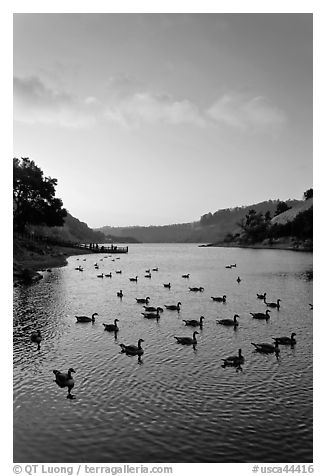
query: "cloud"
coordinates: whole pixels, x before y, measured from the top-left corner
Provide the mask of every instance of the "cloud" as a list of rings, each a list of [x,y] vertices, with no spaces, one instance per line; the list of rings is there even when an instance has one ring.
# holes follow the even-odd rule
[[[14,118],[15,120],[31,124],[37,123],[52,124],[57,124],[66,127],[86,127],[94,123],[94,102],[96,102],[96,98],[87,98],[83,101],[78,100],[76,97],[67,93],[54,90],[46,87],[40,79],[35,77],[22,78],[14,77],[14,81],[13,85],[14,91]]]
[[[257,96],[252,98],[247,98],[243,95],[235,93],[230,93],[224,95],[211,106],[207,110],[208,117],[215,122],[234,128],[242,129],[244,131],[250,132],[269,131],[274,132],[282,127],[287,120],[285,113],[280,109],[274,106],[265,98],[261,96]]]

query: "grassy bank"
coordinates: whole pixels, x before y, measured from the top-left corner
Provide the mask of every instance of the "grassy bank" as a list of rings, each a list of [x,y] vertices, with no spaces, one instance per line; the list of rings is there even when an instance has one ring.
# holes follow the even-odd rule
[[[220,242],[208,244],[202,246],[213,247],[226,247],[241,248],[264,249],[272,249],[285,250],[300,251],[304,251],[313,252],[313,244],[311,240],[299,241],[292,238],[287,238],[283,239],[274,240],[272,243],[268,240],[264,240],[263,242],[247,244],[234,241],[235,242]]]
[[[33,281],[39,278],[37,271],[57,267],[65,266],[67,263],[67,258],[73,255],[88,254],[92,254],[92,252],[88,250],[83,250],[76,248],[54,245],[49,245],[45,243],[37,242],[16,238],[14,238],[13,247],[13,275],[14,283],[20,282]]]

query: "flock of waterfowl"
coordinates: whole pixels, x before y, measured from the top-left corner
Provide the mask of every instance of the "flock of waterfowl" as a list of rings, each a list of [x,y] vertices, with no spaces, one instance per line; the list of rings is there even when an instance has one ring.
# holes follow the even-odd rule
[[[290,345],[292,348],[296,343],[296,333],[292,332],[290,337],[284,336],[272,338],[273,342],[251,343],[257,352],[265,354],[275,354],[278,359],[280,351],[279,345]],[[71,366],[66,373],[54,369],[55,381],[61,388],[68,388],[67,398],[74,398],[71,392],[74,386],[74,380],[72,376],[75,371]],[[150,296],[140,298],[136,298],[136,304],[143,304],[144,311],[140,314],[147,319],[160,319],[163,308],[159,306],[149,306]],[[222,359],[222,367],[235,367],[237,371],[242,369],[245,359],[240,348],[237,355],[232,355]],[[119,344],[121,349],[121,353],[133,356],[137,355],[139,360],[144,353],[144,350],[141,345],[144,341],[141,337],[135,345],[127,345],[123,343]],[[195,329],[191,336],[174,336],[178,344],[187,345],[191,345],[195,348],[197,344],[197,339],[198,331]],[[216,319],[217,325],[232,327],[236,330],[239,325],[239,314],[234,314],[233,319]],[[256,294],[257,298],[262,301],[268,307],[279,310],[281,299],[277,299],[274,303],[266,300],[266,291],[262,294]],[[193,319],[183,319],[184,325],[201,329],[203,326],[204,316],[200,316],[199,320]],[[83,315],[75,315],[77,323],[94,323],[98,313],[94,312],[91,317]],[[114,322],[109,324],[103,322],[104,330],[110,332],[114,332],[116,337],[119,330],[118,323],[120,319],[114,319]],[[263,312],[249,312],[253,319],[266,320],[270,319],[270,308]],[[42,338],[40,330],[31,333],[31,342],[37,343],[39,351]],[[183,303],[179,302],[176,304],[164,304],[166,310],[179,312]],[[210,296],[213,301],[225,304],[227,298],[226,294],[221,296]],[[158,272],[159,267],[150,269],[146,269],[144,277],[151,278],[151,272]],[[205,287],[188,287],[189,292],[203,292]],[[112,278],[112,272],[106,274],[102,273],[96,277],[101,278],[107,277]],[[171,282],[163,283],[163,287],[171,289]],[[123,294],[123,290],[117,291],[117,296],[122,300]],[[138,282],[138,276],[128,278],[132,282]],[[189,279],[190,273],[181,275],[182,278]],[[236,268],[236,264],[225,266],[228,269]],[[74,269],[83,272],[83,267],[79,266]],[[122,274],[122,270],[116,270],[115,274]],[[99,269],[98,263],[94,263],[94,268]],[[239,284],[241,281],[240,276],[236,280]],[[312,310],[312,303],[310,307]]]

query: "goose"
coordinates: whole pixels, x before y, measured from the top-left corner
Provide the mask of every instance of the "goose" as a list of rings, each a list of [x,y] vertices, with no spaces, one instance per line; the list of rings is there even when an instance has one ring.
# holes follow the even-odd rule
[[[238,276],[236,281],[239,283],[241,282],[241,278]]]
[[[151,278],[151,276],[152,278],[151,273],[144,275],[145,278]]]
[[[157,266],[156,268],[152,268],[152,271],[157,272],[159,268]]]
[[[242,364],[243,364],[245,360],[243,356],[242,355],[242,351],[240,348],[238,351],[238,355],[230,356],[224,359],[222,359],[223,363],[222,367],[230,366],[234,366],[238,367]]]
[[[141,355],[145,352],[144,351],[141,346],[141,343],[145,341],[143,339],[139,339],[138,341],[138,345],[130,345],[120,344],[121,349],[121,353],[125,353],[128,355]]]
[[[98,278],[103,278],[104,277],[104,273],[99,274],[101,275],[97,275]]]
[[[98,313],[94,313],[93,312],[92,317],[84,316],[75,316],[77,320],[77,322],[95,322],[95,316],[98,316]]]
[[[199,320],[199,321],[194,319],[192,320],[182,320],[184,321],[186,326],[194,326],[192,327],[200,326],[198,327],[202,328],[204,316],[201,316]]]
[[[260,299],[261,299],[265,301],[266,297],[266,291],[264,294],[260,294],[256,293],[257,294],[257,298]]]
[[[120,258],[121,257],[116,257],[116,260],[119,260]]]
[[[226,301],[226,295],[223,295],[223,297],[211,297],[213,301],[219,302],[223,302],[224,304]]]
[[[293,337],[296,336],[296,333],[292,332],[291,335],[291,337],[285,337],[273,338],[273,340],[279,344],[284,345],[295,345],[296,343],[296,339]]]
[[[268,320],[270,317],[269,312],[270,314],[270,309],[269,311],[267,308],[266,313],[249,313],[251,314],[253,318],[258,319],[264,319]]]
[[[203,292],[204,290],[204,288],[202,287],[189,287],[189,291],[198,292]]]
[[[182,278],[189,278],[190,274],[188,273],[189,274],[184,274],[183,273]]]
[[[163,285],[165,288],[169,288],[170,290],[171,286],[171,283],[163,283]]]
[[[234,267],[238,267],[236,266],[238,265],[234,264],[229,265],[233,268]]]
[[[93,267],[98,270],[100,268],[98,267],[100,266],[96,265]]]
[[[279,350],[278,343],[276,340],[275,344],[266,343],[254,344],[256,343],[251,343],[255,348],[257,352],[266,353],[274,353],[277,355],[278,355],[280,351]]]
[[[32,332],[30,339],[31,337],[31,342],[34,342],[38,344],[38,350],[40,350],[40,344],[42,340],[42,338],[40,330]]]
[[[132,277],[128,279],[132,282],[137,282],[138,278],[138,276],[134,277]]]
[[[228,265],[224,267],[227,269],[232,269],[232,265]]]
[[[179,343],[183,345],[196,345],[197,343],[196,334],[200,334],[196,331],[194,331],[192,339],[191,337],[178,337],[174,336],[174,337],[177,341],[177,343]]]
[[[146,273],[150,273],[150,269],[146,269],[145,272]]]
[[[150,312],[157,312],[155,311],[163,312],[164,310],[160,307],[147,306],[143,306],[145,310],[145,311]]]
[[[280,308],[280,304],[279,304],[281,300],[282,299],[277,299],[277,302],[266,302],[265,298],[264,300],[264,304],[265,302],[266,306],[279,309]]]
[[[160,314],[159,309],[158,307],[157,310],[154,312],[142,312],[141,314],[146,318],[150,319],[154,319],[154,318],[158,319],[160,318]]]
[[[118,297],[122,298],[123,297],[123,293],[121,289],[118,293],[117,291],[117,297]]]
[[[135,298],[138,304],[139,303],[144,304],[144,303],[147,304],[148,304],[148,303],[150,299],[150,297],[145,297],[147,298]]]
[[[67,373],[63,373],[58,370],[53,370],[53,372],[55,376],[55,382],[62,388],[67,387],[68,389],[68,393],[67,398],[69,398],[73,399],[74,397],[71,393],[71,391],[74,386],[74,380],[71,374],[73,371],[73,373],[77,372],[72,368],[69,368]]]
[[[114,322],[114,324],[107,324],[103,323],[104,329],[106,331],[111,331],[109,332],[113,331],[116,332],[120,329],[119,328],[117,325],[117,321],[118,323],[119,319],[115,319]]]
[[[233,319],[225,319],[217,320],[216,322],[219,324],[226,326],[233,326],[235,327],[239,325],[237,318],[239,318],[239,315],[237,314],[235,314]]]
[[[107,274],[105,274],[105,278],[106,277],[112,278],[112,273],[111,272]]]
[[[122,274],[122,271],[120,270],[116,270],[116,274]]]
[[[165,305],[166,309],[171,310],[177,310],[179,312],[181,304],[181,302],[178,302],[177,305]]]

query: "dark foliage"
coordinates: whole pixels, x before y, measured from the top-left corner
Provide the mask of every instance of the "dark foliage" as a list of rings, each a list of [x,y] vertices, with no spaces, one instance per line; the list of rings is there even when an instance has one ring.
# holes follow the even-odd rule
[[[15,229],[20,232],[24,232],[26,225],[31,225],[62,226],[67,213],[60,198],[55,198],[55,188],[58,180],[43,176],[43,172],[33,161],[28,158],[20,158],[22,159],[13,158],[13,195],[14,207],[13,216]]]
[[[308,189],[308,190],[304,192],[304,199],[307,200],[311,198],[313,198],[313,189],[312,188]]]
[[[286,202],[282,201],[281,200],[278,204],[274,214],[274,216],[276,216],[290,209],[291,209]]]

